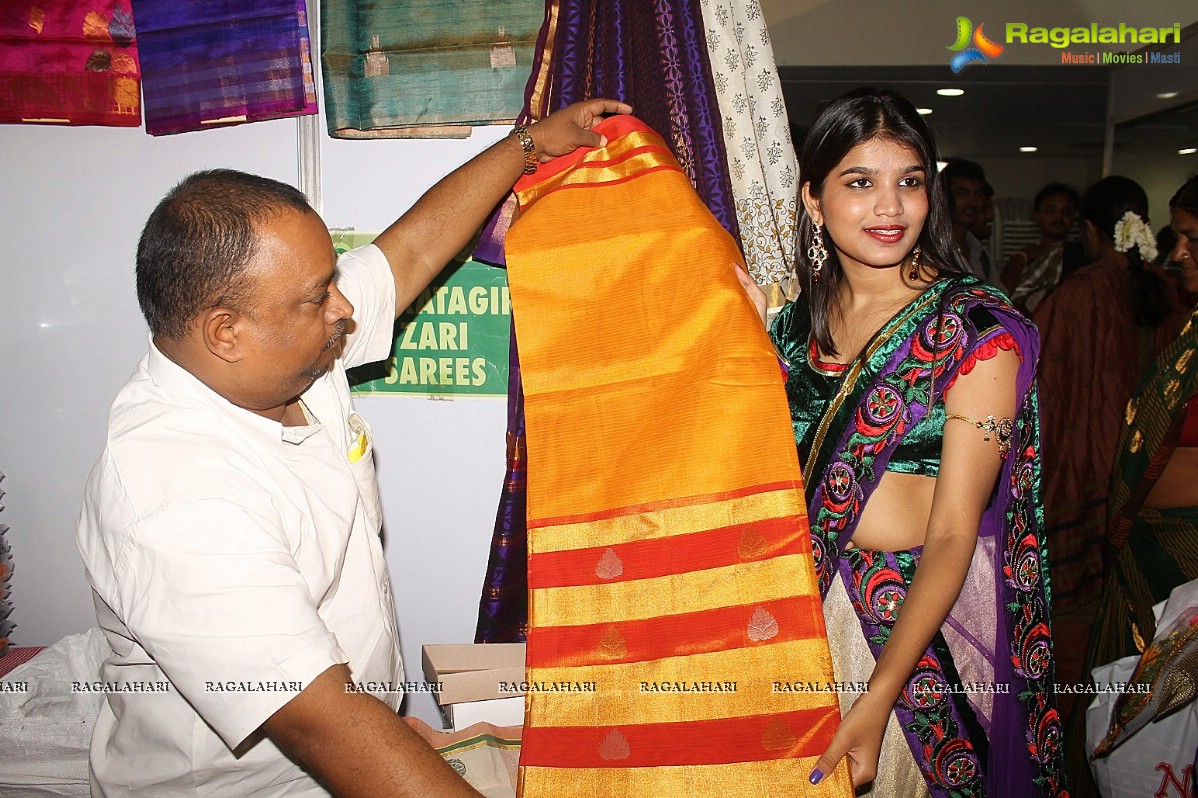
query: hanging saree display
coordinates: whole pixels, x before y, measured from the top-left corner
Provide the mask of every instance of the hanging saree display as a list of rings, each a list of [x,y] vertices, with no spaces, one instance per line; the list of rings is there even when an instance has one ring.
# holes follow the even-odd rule
[[[741,241],[749,272],[767,293],[771,307],[781,307],[787,297],[797,296],[798,287],[793,272],[797,234],[798,167],[780,82],[765,21],[757,0],[701,0],[711,67],[722,118],[722,127]]]
[[[675,797],[717,794],[733,786],[738,796],[851,795],[847,764],[842,762],[817,788],[807,778],[838,724],[836,697],[830,690],[780,689],[795,683],[830,684],[832,672],[811,558],[797,455],[787,433],[786,401],[774,351],[732,268],[742,260],[734,241],[702,205],[662,138],[634,117],[611,117],[597,126],[609,145],[556,159],[516,185],[522,213],[507,235],[507,252],[514,317],[521,350],[530,472],[527,483],[529,615],[527,659],[529,688],[521,755],[520,792],[525,798],[585,796]],[[660,298],[683,278],[695,283],[684,302],[662,303]],[[753,425],[727,424],[727,418],[754,418]]]
[[[251,4],[232,2],[180,3],[169,0],[131,0],[138,29],[145,98],[146,131],[154,136],[282,117],[315,114],[317,110],[305,0],[260,0]]]
[[[546,0],[544,20],[525,96],[525,119],[538,119],[575,101],[603,96],[631,103],[637,116],[662,136],[701,198],[727,232],[738,235],[735,204],[730,187],[726,156],[719,126],[720,110],[714,89],[703,31],[704,19],[696,0],[657,0],[651,3],[624,1],[599,3],[592,0]],[[524,583],[525,558],[523,516],[524,434],[517,333],[513,332],[509,387],[509,408],[507,473],[499,503],[487,574],[481,597],[476,642],[515,642],[523,639],[522,629],[527,613]],[[474,254],[477,259],[503,264],[503,240],[515,206],[514,197],[490,222]]]
[[[388,0],[363,4],[357,0],[320,0],[322,71],[329,134],[335,138],[468,137],[471,125],[512,122],[519,114],[543,11],[543,0],[493,0],[484,4],[462,0]]]
[[[804,297],[781,312],[773,330],[781,355],[791,363],[787,386],[796,438],[802,455],[817,574],[825,602],[835,591],[846,591],[860,628],[831,628],[833,649],[840,639],[864,640],[875,659],[891,635],[923,548],[890,552],[848,546],[862,512],[889,465],[904,471],[896,454],[901,446],[931,453],[939,463],[939,437],[945,420],[944,393],[955,377],[999,348],[1014,348],[1022,358],[1016,384],[1018,410],[993,497],[982,517],[975,553],[959,598],[912,673],[893,711],[907,746],[932,796],[984,795],[1017,797],[1065,795],[1061,770],[1062,726],[1054,698],[1054,663],[1049,628],[1049,597],[1040,488],[1040,446],[1034,372],[1039,349],[1034,328],[999,294],[971,277],[937,281],[883,326],[855,360],[839,371],[824,367],[814,355],[810,316]]]
[[[140,75],[137,44],[129,0],[14,0],[0,4],[0,123],[36,123],[138,127],[141,123]]]

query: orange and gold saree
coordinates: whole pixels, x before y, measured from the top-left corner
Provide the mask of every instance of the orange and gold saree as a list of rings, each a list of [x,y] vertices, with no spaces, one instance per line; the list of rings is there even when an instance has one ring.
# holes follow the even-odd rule
[[[738,796],[851,795],[844,763],[813,788],[807,778],[840,721],[830,659],[814,572],[801,479],[779,367],[767,334],[735,276],[733,264],[744,262],[733,240],[709,214],[660,137],[634,117],[612,117],[599,125],[609,144],[556,159],[516,185],[522,214],[507,235],[507,263],[524,383],[528,454],[528,692],[520,771],[521,793],[525,798],[588,796],[687,798],[730,792]]]

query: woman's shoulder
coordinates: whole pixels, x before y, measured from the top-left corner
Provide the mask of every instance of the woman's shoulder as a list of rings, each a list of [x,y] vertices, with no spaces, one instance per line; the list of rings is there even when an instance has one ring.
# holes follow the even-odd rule
[[[985,340],[996,335],[1004,335],[1018,339],[1038,337],[1035,328],[1025,314],[1016,308],[1003,291],[976,278],[967,278],[957,281],[946,289],[942,304],[955,308],[962,321],[971,328],[975,340]]]
[[[779,354],[792,363],[805,351],[811,327],[810,310],[805,296],[801,295],[785,306],[778,313],[770,326],[769,332]]]
[[[1011,313],[1019,313],[1006,294],[1000,289],[972,276],[949,279],[943,290],[943,297],[940,304],[956,307],[972,316],[976,314]]]

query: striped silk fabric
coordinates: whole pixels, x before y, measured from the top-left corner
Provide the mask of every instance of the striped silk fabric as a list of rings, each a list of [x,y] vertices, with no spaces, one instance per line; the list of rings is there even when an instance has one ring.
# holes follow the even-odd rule
[[[807,778],[839,722],[831,664],[815,578],[800,474],[778,360],[732,265],[744,262],[733,240],[704,206],[661,138],[636,118],[619,116],[600,123],[609,145],[556,159],[516,185],[522,213],[507,235],[507,264],[524,381],[528,455],[528,691],[519,784],[524,798],[819,795],[848,796],[852,791],[844,763],[813,788]]]

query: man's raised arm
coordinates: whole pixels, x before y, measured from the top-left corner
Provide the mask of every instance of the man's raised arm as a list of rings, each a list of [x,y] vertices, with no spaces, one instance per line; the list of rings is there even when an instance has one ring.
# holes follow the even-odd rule
[[[447,264],[464,248],[492,210],[503,198],[521,175],[525,164],[525,152],[519,138],[513,134],[496,143],[445,177],[430,189],[402,216],[378,236],[375,243],[387,257],[396,282],[396,314],[401,313]],[[593,99],[568,106],[527,127],[540,162],[567,154],[582,146],[599,147],[607,142],[591,129],[605,114],[632,112],[631,106],[613,100]]]

